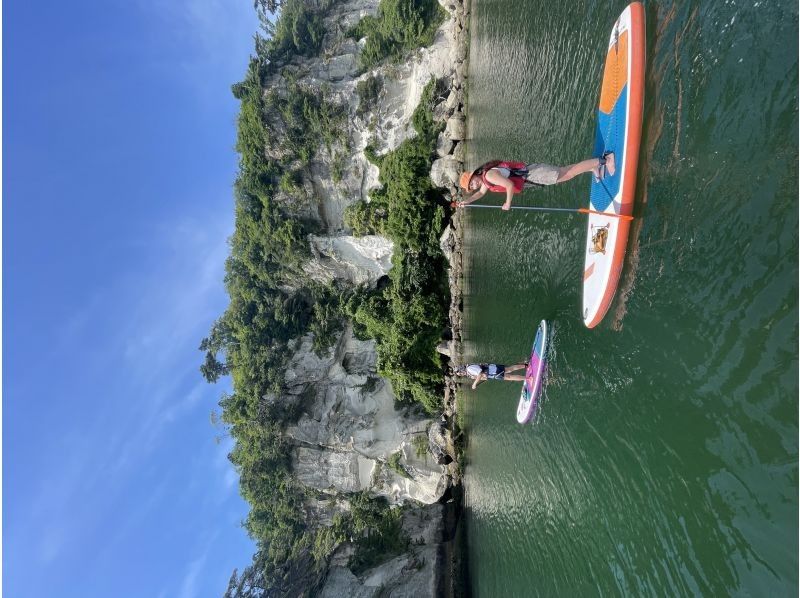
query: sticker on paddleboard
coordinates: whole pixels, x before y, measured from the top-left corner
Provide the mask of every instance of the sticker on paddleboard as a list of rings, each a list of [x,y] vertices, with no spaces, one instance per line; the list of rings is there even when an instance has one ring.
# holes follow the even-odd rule
[[[525,376],[517,411],[517,421],[523,424],[529,422],[536,412],[543,383],[548,337],[548,327],[546,321],[542,319],[537,330]]]
[[[598,108],[594,156],[599,157],[612,151],[616,172],[591,183],[589,209],[600,214],[592,213],[588,218],[583,281],[583,317],[585,325],[590,328],[598,325],[608,310],[615,293],[624,261],[630,222],[619,215],[632,216],[643,115],[645,61],[645,17],[642,2],[632,2],[622,13],[612,28],[606,55]]]

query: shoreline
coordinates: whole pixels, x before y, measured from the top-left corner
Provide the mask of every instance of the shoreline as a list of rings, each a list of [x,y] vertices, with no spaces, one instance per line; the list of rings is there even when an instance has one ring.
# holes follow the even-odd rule
[[[464,466],[465,436],[458,410],[459,382],[448,370],[444,377],[444,390],[442,419],[449,434],[453,462],[447,465],[451,483],[442,502],[448,507],[443,525],[445,542],[440,543],[437,558],[442,566],[435,569],[436,577],[434,587],[437,596],[464,597],[471,594],[464,508]],[[469,63],[471,0],[455,0],[446,6],[444,0],[439,2],[456,18],[455,33],[456,53],[464,58],[453,70],[451,92],[456,94],[456,108],[449,118],[437,149],[438,158],[432,165],[431,177],[434,183],[448,190],[442,195],[448,203],[456,201],[459,195],[457,183],[460,172],[464,171],[467,115],[467,91]],[[440,240],[440,246],[449,264],[447,275],[450,294],[450,305],[448,311],[449,338],[439,346],[439,352],[449,358],[451,367],[463,361],[463,342],[464,210],[453,209]],[[450,148],[449,153],[440,151],[443,145]]]
[[[304,282],[274,290],[287,306],[302,292],[301,284],[362,284],[390,280],[388,253],[408,262],[408,271],[427,282],[425,300],[438,304],[435,324],[420,320],[427,349],[422,391],[415,377],[378,367],[380,350],[403,356],[416,345],[379,345],[399,324],[415,334],[403,319],[380,313],[381,302],[340,306],[336,294],[321,298],[354,321],[374,323],[368,339],[356,335],[352,321],[331,332],[325,310],[286,339],[261,322],[225,313],[240,336],[273,335],[265,344],[285,357],[285,365],[245,378],[236,400],[254,411],[281,405],[274,415],[280,429],[268,428],[289,454],[267,472],[275,478],[284,472],[292,478],[292,493],[270,496],[256,476],[245,477],[252,507],[270,516],[258,530],[259,542],[276,543],[290,558],[263,552],[244,570],[242,579],[261,568],[270,586],[290,592],[313,588],[321,596],[372,595],[395,588],[421,596],[461,596],[469,594],[463,502],[464,436],[457,413],[458,381],[450,372],[461,359],[463,326],[463,211],[448,207],[459,195],[457,183],[465,161],[470,0],[436,0],[445,16],[429,45],[419,45],[404,62],[381,64],[364,72],[358,62],[364,43],[342,33],[374,12],[382,0],[370,0],[370,4],[340,4],[296,16],[306,23],[327,23],[325,37],[310,57],[300,53],[262,73],[271,47],[252,58],[248,78],[234,86],[244,115],[257,116],[237,122],[247,169],[238,191],[250,209],[237,212],[237,231],[243,229],[238,257],[266,280],[273,274],[263,272],[288,251],[258,224],[268,195],[275,219],[312,221],[317,228],[301,229],[311,247],[311,256],[302,263]],[[399,222],[419,223],[424,235],[414,226],[364,240],[370,221],[350,220],[345,208],[371,203],[400,210]],[[291,137],[293,122],[284,108],[298,105],[311,106],[300,124],[320,130],[320,141]],[[244,305],[262,295],[253,273],[243,268],[236,289]],[[403,181],[396,204],[368,194],[380,182],[388,188]],[[249,357],[238,342],[224,346],[226,358],[247,366]],[[423,291],[422,285],[384,299],[397,302],[398,314],[406,308],[401,301]],[[270,249],[271,262],[254,261],[248,250],[253,244]],[[249,435],[235,439],[260,460],[267,459]],[[300,519],[304,527],[289,537],[278,532]],[[284,172],[279,183],[261,181],[265,171]],[[443,269],[447,269],[449,307],[441,289]],[[263,393],[276,378],[281,381],[281,391]],[[380,513],[398,506],[406,507],[388,519]],[[389,179],[380,179],[380,169],[388,159]],[[419,402],[397,409],[398,397]],[[385,540],[369,543],[371,527]],[[259,299],[262,311],[276,309],[269,301]],[[429,351],[437,341],[444,360]],[[267,128],[281,134],[268,144]],[[323,153],[314,141],[331,143]],[[425,247],[424,260],[412,249]]]

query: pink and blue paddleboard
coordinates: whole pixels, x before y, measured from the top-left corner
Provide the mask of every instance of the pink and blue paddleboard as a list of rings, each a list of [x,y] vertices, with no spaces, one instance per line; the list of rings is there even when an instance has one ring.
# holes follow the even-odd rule
[[[536,412],[539,398],[543,383],[548,335],[548,329],[546,321],[542,320],[539,325],[533,345],[517,410],[517,421],[523,424],[529,422]]]

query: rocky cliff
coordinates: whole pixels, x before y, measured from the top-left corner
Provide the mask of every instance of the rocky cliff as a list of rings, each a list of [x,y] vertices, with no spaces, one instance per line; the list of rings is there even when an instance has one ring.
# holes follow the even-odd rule
[[[330,525],[336,513],[349,509],[343,493],[367,491],[370,495],[385,497],[391,505],[408,505],[403,520],[403,531],[416,542],[409,552],[356,576],[345,566],[353,547],[345,544],[336,549],[322,592],[322,596],[435,595],[440,593],[448,540],[444,502],[457,474],[452,439],[446,422],[453,410],[449,404],[442,418],[428,418],[418,409],[398,407],[390,384],[376,374],[375,341],[357,339],[347,324],[332,347],[321,357],[312,350],[313,339],[309,334],[290,343],[292,354],[285,376],[285,396],[264,398],[297,404],[302,416],[284,432],[292,447],[291,462],[294,478],[323,497],[307,504],[307,513],[315,525]],[[434,116],[445,125],[437,144],[438,159],[432,164],[431,179],[445,194],[454,195],[456,179],[463,163],[464,119],[463,111],[467,47],[465,22],[469,13],[462,0],[439,0],[448,15],[431,46],[414,51],[406,61],[359,72],[358,53],[365,40],[352,40],[343,34],[365,16],[375,14],[379,0],[347,0],[326,10],[323,46],[318,58],[293,58],[289,69],[272,76],[265,87],[281,92],[288,72],[294,81],[315,90],[347,111],[346,138],[319,150],[297,183],[307,201],[297,209],[302,216],[317,221],[320,230],[307,238],[312,256],[304,266],[305,272],[318,281],[343,280],[356,285],[375,285],[391,268],[392,242],[380,236],[355,237],[347,230],[343,216],[346,207],[360,200],[368,201],[370,190],[378,187],[378,169],[364,155],[368,144],[378,155],[394,149],[415,132],[410,121],[426,84],[433,78],[441,81]],[[456,225],[450,225],[442,238],[442,247],[451,263],[453,338],[458,340],[459,271]],[[361,106],[356,86],[369,79],[381,81],[381,87],[370,107]],[[455,341],[443,345],[442,352],[451,352]]]
[[[397,410],[390,384],[378,377],[375,371],[376,354],[373,341],[360,341],[353,337],[350,326],[346,326],[335,347],[322,357],[314,354],[309,336],[302,339],[287,371],[286,378],[288,392],[305,400],[304,412],[297,424],[285,430],[295,447],[292,456],[292,469],[296,478],[308,487],[327,492],[353,492],[368,491],[373,495],[386,497],[392,505],[402,503],[409,499],[426,504],[433,504],[442,497],[450,479],[450,473],[427,454],[430,420],[408,409]],[[393,455],[397,455],[395,469],[388,467],[387,462]]]

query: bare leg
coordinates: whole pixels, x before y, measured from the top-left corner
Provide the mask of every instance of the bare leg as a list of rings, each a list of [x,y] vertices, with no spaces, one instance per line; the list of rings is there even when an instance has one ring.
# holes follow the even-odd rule
[[[516,381],[514,382],[525,381],[525,378],[526,379],[524,375],[519,375],[514,374],[510,375],[505,375],[504,378],[505,381]]]
[[[512,372],[517,370],[526,368],[528,364],[521,363],[510,366],[505,367],[505,372]]]
[[[560,168],[557,184],[571,179],[580,174],[592,172],[599,178],[599,168],[600,162],[598,158],[592,158],[578,163]],[[606,156],[606,168],[609,175],[613,175],[615,171],[614,153]]]

